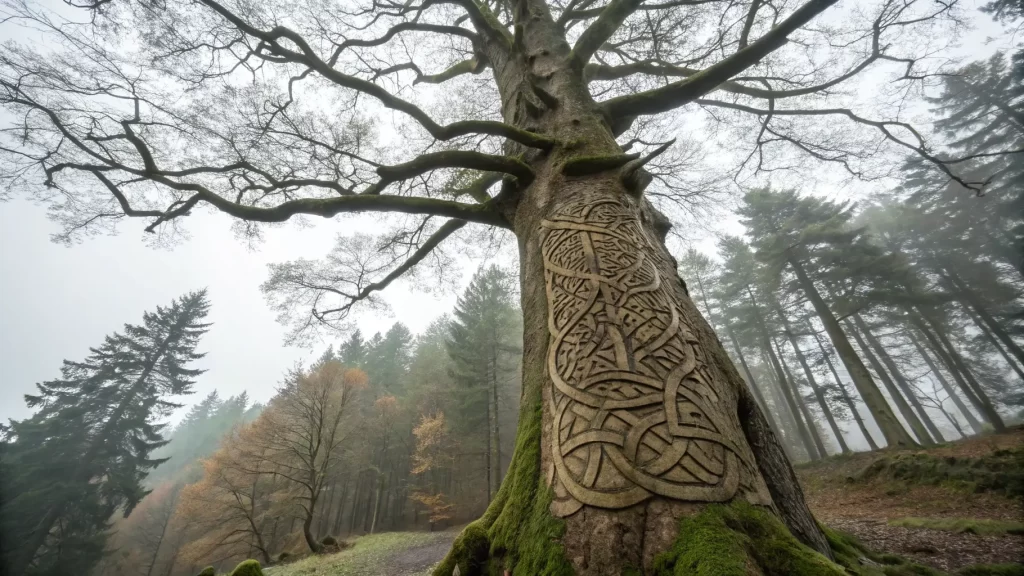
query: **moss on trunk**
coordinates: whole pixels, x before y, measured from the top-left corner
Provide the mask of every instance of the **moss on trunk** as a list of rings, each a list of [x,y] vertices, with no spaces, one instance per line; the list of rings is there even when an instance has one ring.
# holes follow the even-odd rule
[[[564,523],[550,514],[549,507],[552,498],[550,489],[542,483],[541,466],[541,442],[542,408],[539,388],[529,387],[523,397],[515,451],[507,475],[494,499],[482,518],[466,527],[456,540],[450,553],[434,570],[434,576],[451,576],[457,565],[461,576],[474,576],[492,573],[500,574],[506,569],[515,574],[570,576],[574,573],[564,554],[559,540],[564,532]]]

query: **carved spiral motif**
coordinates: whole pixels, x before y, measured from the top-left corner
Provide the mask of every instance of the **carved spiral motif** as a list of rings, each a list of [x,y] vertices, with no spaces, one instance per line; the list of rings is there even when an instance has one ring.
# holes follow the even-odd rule
[[[551,220],[543,220],[542,252],[548,303],[549,344],[547,366],[552,384],[545,397],[552,417],[550,481],[556,490],[552,510],[557,516],[568,516],[586,505],[605,508],[625,508],[657,495],[683,500],[711,502],[731,500],[740,488],[741,479],[751,480],[740,460],[750,452],[722,432],[736,429],[734,421],[723,414],[692,327],[687,323],[651,255],[658,253],[635,216],[613,200],[594,202],[575,201],[562,206]]]

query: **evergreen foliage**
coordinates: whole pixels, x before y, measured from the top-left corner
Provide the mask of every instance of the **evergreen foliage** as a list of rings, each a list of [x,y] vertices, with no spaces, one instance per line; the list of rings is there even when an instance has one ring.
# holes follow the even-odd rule
[[[109,519],[117,511],[127,516],[148,492],[142,484],[148,473],[165,460],[153,456],[153,451],[167,444],[161,419],[180,406],[171,399],[188,394],[201,371],[191,366],[204,355],[196,351],[200,339],[210,326],[203,322],[209,308],[204,290],[186,295],[143,316],[142,325],[126,325],[122,331],[109,336],[82,361],[64,361],[61,378],[38,384],[38,394],[25,396],[28,405],[39,409],[31,418],[11,422],[11,438],[2,453],[3,493],[0,510],[5,551],[4,566],[13,574],[65,574],[68,565],[86,573],[103,555]]]

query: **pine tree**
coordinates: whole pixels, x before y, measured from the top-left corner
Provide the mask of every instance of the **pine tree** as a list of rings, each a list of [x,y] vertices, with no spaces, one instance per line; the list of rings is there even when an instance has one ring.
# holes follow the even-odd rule
[[[890,272],[889,266],[881,266],[881,257],[864,239],[864,230],[848,226],[854,214],[849,204],[835,204],[821,198],[801,197],[794,191],[755,190],[745,195],[744,204],[738,211],[742,216],[758,258],[767,265],[769,272],[782,284],[784,274],[791,274],[792,290],[800,290],[811,303],[866,405],[890,446],[915,444],[913,440],[895,416],[861,358],[854,349],[842,327],[833,308],[842,301],[849,307],[849,296],[864,284],[870,286]],[[835,301],[830,307],[826,295]]]
[[[488,503],[500,483],[502,471],[509,454],[503,451],[502,430],[502,414],[508,412],[509,405],[504,390],[518,377],[517,370],[521,348],[519,337],[520,313],[514,302],[511,274],[494,265],[478,271],[456,305],[448,343],[448,352],[453,364],[453,378],[462,391],[464,400],[459,425],[462,430],[475,431],[484,437]]]
[[[150,452],[166,443],[159,420],[179,406],[170,398],[191,393],[192,386],[202,371],[190,366],[203,356],[195,348],[210,325],[202,322],[209,308],[204,290],[184,295],[169,306],[144,315],[142,325],[126,325],[123,331],[107,337],[83,362],[64,362],[61,378],[38,385],[39,394],[26,396],[27,405],[40,409],[31,418],[12,423],[13,440],[3,454],[5,494],[0,515],[7,554],[3,560],[7,574],[65,574],[70,571],[87,572],[102,556],[109,516],[120,510],[126,517],[147,492],[141,482],[162,460],[153,458]]]

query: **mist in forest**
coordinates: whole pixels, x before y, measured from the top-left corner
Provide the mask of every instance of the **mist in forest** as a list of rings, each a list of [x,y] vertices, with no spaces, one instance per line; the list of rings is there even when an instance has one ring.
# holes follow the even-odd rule
[[[14,576],[185,576],[645,574],[1014,576],[1024,574],[1024,199],[1024,3],[1005,0],[969,4],[924,0],[861,2],[558,0],[294,3],[0,0],[0,223],[0,296],[6,423],[0,424],[0,572]]]

